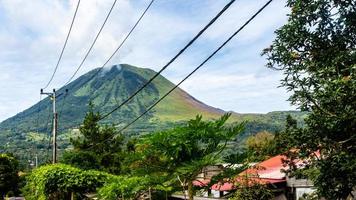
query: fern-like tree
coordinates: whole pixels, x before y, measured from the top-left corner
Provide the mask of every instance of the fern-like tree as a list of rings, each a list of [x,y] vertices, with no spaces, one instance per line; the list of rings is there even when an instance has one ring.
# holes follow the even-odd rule
[[[264,50],[263,54],[267,56],[268,62],[267,66],[273,69],[282,71],[286,77],[282,80],[282,85],[292,94],[289,100],[295,105],[306,111],[310,111],[310,115],[306,120],[306,127],[302,129],[295,129],[289,132],[289,144],[298,149],[290,159],[309,159],[306,168],[315,168],[318,172],[312,178],[320,196],[324,196],[328,199],[345,199],[349,196],[356,185],[356,83],[356,0],[288,0],[286,5],[292,9],[287,23],[276,31],[277,37],[270,47]]]
[[[226,125],[225,124],[231,114],[226,114],[214,121],[206,121],[202,120],[202,116],[198,116],[184,125],[170,130],[151,134],[143,138],[139,143],[137,149],[142,152],[139,162],[145,167],[146,171],[151,173],[158,172],[164,172],[174,179],[180,181],[177,183],[188,187],[188,195],[190,200],[192,200],[194,195],[193,186],[193,182],[204,167],[216,164],[221,161],[221,152],[225,149],[228,142],[235,138],[238,134],[242,132],[244,128],[244,124]]]

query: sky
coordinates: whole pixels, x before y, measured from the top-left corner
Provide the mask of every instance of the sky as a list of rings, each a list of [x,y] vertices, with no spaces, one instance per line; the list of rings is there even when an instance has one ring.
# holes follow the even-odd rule
[[[39,101],[39,93],[51,77],[66,36],[78,0],[0,0],[0,122],[26,109]],[[285,7],[285,0],[275,0],[213,58],[180,87],[199,100],[211,106],[240,113],[264,113],[280,110],[295,110],[287,100],[289,96],[285,89],[279,87],[283,74],[265,67],[266,59],[260,55],[262,50],[270,45],[275,37],[274,31],[286,23],[289,9]],[[109,67],[115,64],[125,63],[158,71],[162,67],[222,9],[229,0],[156,0],[146,15],[121,49],[107,65]],[[265,0],[237,0],[196,42],[162,74],[176,84],[198,65],[234,32],[266,2]],[[68,44],[56,74],[48,89],[61,87],[73,74],[90,45],[104,20],[114,0],[82,0],[78,12]],[[151,0],[118,0],[93,50],[75,78],[102,65],[126,35]]]

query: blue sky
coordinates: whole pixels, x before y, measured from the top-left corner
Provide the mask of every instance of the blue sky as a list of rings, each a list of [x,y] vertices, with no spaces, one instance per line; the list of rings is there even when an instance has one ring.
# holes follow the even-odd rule
[[[0,102],[0,121],[10,117],[39,101],[39,90],[49,80],[64,41],[77,0],[0,0]],[[283,88],[278,88],[279,81],[283,76],[278,72],[265,68],[266,59],[260,56],[262,49],[270,45],[275,36],[274,31],[286,22],[288,10],[283,0],[276,0],[218,54],[190,79],[183,84],[182,88],[198,99],[212,106],[241,113],[264,113],[277,110],[294,110],[286,100],[289,96]],[[173,56],[226,4],[229,0],[156,0],[144,19],[120,51],[108,65],[124,63],[158,70]],[[261,0],[237,0],[229,10],[183,55],[162,74],[175,83],[180,80],[201,62],[231,34],[266,2]],[[113,0],[82,0],[69,42],[56,76],[49,88],[58,88],[68,80],[81,60],[104,19]],[[88,59],[84,64],[78,75],[83,74],[101,65],[113,51],[142,12],[150,0],[119,0],[111,16]]]

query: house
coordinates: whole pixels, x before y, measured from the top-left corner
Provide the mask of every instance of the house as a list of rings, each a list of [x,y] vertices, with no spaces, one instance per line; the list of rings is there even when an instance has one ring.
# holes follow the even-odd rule
[[[302,179],[288,178],[283,171],[289,168],[283,163],[283,159],[287,158],[283,155],[277,155],[262,162],[252,165],[247,169],[236,176],[234,180],[215,184],[211,186],[203,192],[199,193],[201,197],[216,199],[227,199],[232,193],[238,189],[236,183],[240,183],[247,180],[247,184],[256,183],[265,185],[273,191],[275,200],[298,200],[304,194],[313,192],[315,190],[311,181],[306,179]],[[210,179],[215,175],[221,173],[227,165],[220,165],[216,166],[210,166],[202,170],[202,172],[193,183],[197,187],[207,187],[210,182]],[[303,167],[302,162],[296,163],[298,166]]]

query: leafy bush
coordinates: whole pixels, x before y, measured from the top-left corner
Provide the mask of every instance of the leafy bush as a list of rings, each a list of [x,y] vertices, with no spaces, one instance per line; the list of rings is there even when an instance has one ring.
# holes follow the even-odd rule
[[[169,191],[171,187],[165,187],[161,185],[157,185],[161,180],[157,178],[145,176],[146,177],[139,177],[117,176],[103,172],[91,170],[86,171],[63,164],[56,164],[54,165],[49,165],[38,168],[32,171],[26,178],[27,183],[23,189],[23,192],[27,200],[50,200],[68,199],[72,192],[83,199],[83,194],[89,193],[98,192],[100,199],[111,200],[111,199],[115,200],[119,197],[130,198],[135,198],[147,193],[150,188],[155,191]]]
[[[155,195],[153,199],[160,199],[159,195],[162,196],[162,192],[169,192],[173,189],[171,187],[162,185],[160,178],[150,176],[140,177],[139,176],[131,177],[117,176],[114,181],[100,188],[98,192],[100,199],[111,200],[116,200],[120,198],[125,199],[137,199],[142,196],[146,195],[150,192],[155,193],[152,195]]]
[[[67,165],[61,164],[57,164],[55,165],[49,165],[38,168],[33,171],[27,178],[27,182],[23,190],[23,192],[27,200],[37,200],[58,199],[62,199],[68,196],[71,192],[75,192],[77,194],[83,194],[96,191],[96,189],[102,186],[107,182],[114,180],[115,176],[102,172],[92,170],[86,171],[81,170]]]
[[[120,176],[122,177],[117,177],[117,179],[113,182],[106,185],[99,190],[99,195],[101,199],[110,200],[115,200],[119,198],[117,197],[126,198],[133,198],[138,195],[142,192],[148,190],[148,181],[146,178],[142,177],[128,177]]]

